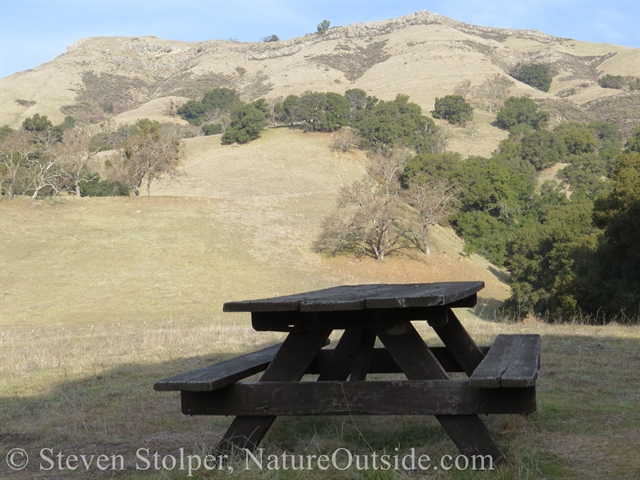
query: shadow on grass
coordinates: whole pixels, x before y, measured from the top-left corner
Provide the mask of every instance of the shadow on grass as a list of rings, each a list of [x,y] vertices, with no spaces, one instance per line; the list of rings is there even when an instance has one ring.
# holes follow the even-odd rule
[[[181,414],[179,394],[172,392],[154,392],[153,385],[157,380],[233,357],[238,354],[219,349],[209,355],[149,364],[132,364],[104,370],[79,380],[58,382],[39,395],[21,397],[17,383],[11,396],[0,397],[0,455],[3,459],[12,448],[24,448],[33,460],[22,472],[11,472],[2,459],[0,477],[33,478],[52,465],[38,455],[42,448],[51,448],[45,454],[55,462],[55,467],[46,471],[47,478],[101,478],[106,475],[121,478],[185,478],[186,471],[153,468],[153,455],[180,457],[180,448],[187,454],[204,454],[215,447],[231,420],[223,417],[188,417]],[[635,326],[630,337],[596,335],[561,335],[543,334],[541,367],[538,383],[538,412],[525,418],[511,415],[482,417],[513,463],[513,467],[491,472],[438,472],[438,478],[640,478],[640,464],[634,461],[640,428],[640,381],[638,376],[640,341]],[[436,459],[443,455],[458,455],[455,448],[433,417],[283,417],[276,421],[265,441],[267,451],[277,453],[314,454],[331,453],[340,447],[361,454],[408,452],[411,447]],[[66,468],[67,455],[123,455],[125,471],[101,472],[94,462],[88,472],[82,465],[73,472]],[[358,472],[354,470],[334,478],[370,478],[374,472]],[[258,473],[235,471],[235,478],[258,478]],[[312,478],[323,476],[316,470],[294,478]],[[135,454],[152,462],[147,469],[135,470],[148,464]],[[268,478],[293,478],[283,473]],[[62,454],[62,471],[59,467],[57,452]]]
[[[510,277],[508,273],[503,271],[492,265],[489,265],[487,268],[499,281],[505,284],[509,284]]]
[[[473,310],[475,315],[481,319],[486,321],[493,322],[501,322],[498,313],[503,304],[503,302],[499,300],[492,298],[479,297],[476,305]]]

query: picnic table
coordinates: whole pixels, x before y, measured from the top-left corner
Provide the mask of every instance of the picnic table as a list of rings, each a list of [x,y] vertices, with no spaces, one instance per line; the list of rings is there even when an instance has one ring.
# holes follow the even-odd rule
[[[454,314],[453,308],[476,306],[477,292],[484,287],[484,282],[444,282],[440,283],[348,285],[281,297],[224,303],[225,312],[251,312],[252,327],[258,331],[289,332],[283,343],[160,381],[153,386],[157,391],[181,391],[182,413],[189,415],[235,415],[218,448],[223,453],[237,448],[255,450],[278,415],[434,415],[463,455],[491,455],[495,463],[509,462],[478,415],[483,414],[529,414],[536,410],[535,385],[539,368],[540,335],[498,335],[492,346],[478,346]],[[415,328],[411,321],[426,321],[443,342],[444,347],[429,347]],[[368,374],[404,373],[407,379],[365,381]],[[332,330],[344,330],[335,348],[326,348]],[[451,380],[449,372],[465,372],[466,380]],[[261,371],[265,371],[258,381],[238,382]],[[317,375],[317,381],[301,381],[304,375]],[[376,337],[384,347],[375,347]]]

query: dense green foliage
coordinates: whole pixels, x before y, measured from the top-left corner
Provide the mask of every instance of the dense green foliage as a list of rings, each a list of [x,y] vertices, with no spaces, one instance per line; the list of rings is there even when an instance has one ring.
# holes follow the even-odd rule
[[[433,120],[423,115],[420,106],[409,101],[409,96],[398,94],[393,101],[379,101],[360,111],[352,124],[363,139],[362,145],[371,150],[383,150],[395,147],[409,147],[420,153],[430,151],[433,141],[433,136],[437,130]]]
[[[321,35],[325,34],[328,30],[330,26],[330,21],[325,19],[321,23],[317,25],[317,33]]]
[[[61,125],[64,131],[65,130],[69,130],[74,128],[76,124],[76,120],[73,116],[67,115],[64,119]]]
[[[640,77],[613,75],[607,74],[598,80],[598,84],[603,88],[619,89],[640,90]]]
[[[206,124],[202,125],[202,130],[205,136],[221,134],[222,132],[222,126],[219,124],[208,123],[210,124]]]
[[[561,161],[567,155],[567,149],[561,137],[553,133],[546,130],[537,130],[529,133],[524,136],[521,141],[521,156],[523,160],[534,166],[537,171],[551,166]]]
[[[627,151],[640,153],[640,126],[634,129],[631,135],[625,144],[625,148]]]
[[[620,314],[638,323],[640,312],[640,153],[631,152],[617,157],[615,170],[612,175],[613,186],[609,194],[596,199],[593,212],[593,220],[595,225],[603,230],[593,257],[589,262],[585,262],[574,287],[579,307],[590,313],[595,314],[599,311],[610,318]]]
[[[274,105],[274,118],[278,123],[289,125],[293,125],[295,116],[294,110],[299,100],[299,97],[295,95],[288,95],[282,104],[279,102]]]
[[[99,174],[95,174],[89,181],[81,183],[81,193],[83,197],[93,197],[116,196],[129,196],[130,194],[129,188],[122,182],[115,180],[101,180]]]
[[[266,125],[267,118],[269,111],[264,100],[261,99],[249,104],[237,104],[231,111],[231,122],[229,126],[222,137],[222,144],[240,143],[241,144],[257,139]]]
[[[350,122],[353,122],[356,118],[359,112],[368,108],[372,108],[378,101],[377,97],[368,96],[364,90],[360,89],[350,89],[345,92],[344,96],[350,107],[347,116]]]
[[[543,128],[548,124],[549,116],[546,112],[539,110],[537,105],[532,99],[525,97],[511,97],[506,100],[504,105],[497,114],[496,121],[497,126],[504,129],[510,129],[518,125],[526,125],[536,130]]]
[[[462,124],[473,119],[473,109],[471,105],[467,103],[462,95],[447,95],[442,98],[436,98],[434,109],[431,114],[434,118],[447,120],[450,124]]]
[[[511,76],[524,83],[544,92],[548,92],[553,78],[550,69],[547,65],[535,63],[530,63],[532,64],[518,65],[511,74]]]
[[[292,126],[297,125],[308,131],[334,132],[342,127],[351,126],[360,137],[360,146],[371,151],[386,151],[398,147],[408,147],[419,153],[431,151],[437,128],[432,120],[424,115],[420,106],[410,101],[408,96],[399,93],[393,101],[380,101],[359,89],[346,90],[345,96],[334,93],[306,92],[299,97],[290,94],[283,102],[274,104],[274,117],[276,122]]]
[[[0,127],[0,141],[1,141],[15,131],[7,125],[2,125],[4,126]]]
[[[332,132],[344,126],[348,125],[348,115],[350,108],[349,102],[341,95],[331,92],[324,93],[318,92],[306,92],[297,99],[295,106],[291,106],[291,98],[287,109],[291,111],[291,119],[295,122],[301,124],[305,131],[317,131]]]
[[[508,244],[507,265],[511,273],[513,295],[505,305],[506,311],[520,317],[529,313],[547,316],[552,321],[568,319],[577,314],[592,322],[601,323],[614,319],[637,322],[640,305],[640,215],[640,154],[630,151],[626,154],[620,154],[621,136],[619,130],[600,122],[588,125],[573,123],[561,124],[553,131],[561,138],[589,138],[587,142],[577,142],[585,148],[568,149],[567,155],[562,161],[570,164],[559,173],[572,191],[571,198],[557,194],[537,203],[538,220],[527,224],[513,235]],[[616,148],[619,154],[611,155]]]
[[[551,131],[533,128],[528,122],[516,123],[511,127],[510,137],[502,142],[491,158],[470,157],[463,161],[457,154],[419,154],[408,161],[402,176],[404,186],[419,174],[431,178],[445,178],[458,186],[458,210],[449,220],[464,239],[466,253],[478,252],[496,264],[506,266],[511,274],[512,297],[504,304],[504,314],[518,318],[531,314],[540,315],[552,321],[567,321],[577,314],[588,321],[600,323],[616,319],[637,322],[640,309],[640,169],[640,154],[633,149],[640,147],[640,128],[636,129],[626,144],[626,154],[622,154],[622,134],[615,125],[602,122],[587,124],[576,122],[561,123]],[[568,164],[558,174],[564,185],[552,181],[537,187],[536,171],[558,163]]]
[[[598,83],[602,88],[621,89],[625,86],[626,82],[625,76],[617,75],[613,75],[607,74],[598,80]]]
[[[36,113],[31,117],[25,119],[22,124],[23,129],[36,135],[41,140],[45,138],[51,139],[53,141],[60,142],[64,133],[64,129],[62,125],[54,126],[46,115],[40,115]]]
[[[212,116],[230,112],[235,106],[241,103],[239,96],[234,90],[226,88],[217,88],[210,91],[206,92],[201,100],[190,100],[177,109],[177,114],[182,118],[192,124],[197,126],[201,125]]]

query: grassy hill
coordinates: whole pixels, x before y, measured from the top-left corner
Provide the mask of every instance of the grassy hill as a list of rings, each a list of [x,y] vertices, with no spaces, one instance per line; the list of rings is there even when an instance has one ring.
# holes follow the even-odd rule
[[[462,243],[451,231],[436,227],[434,254],[429,258],[417,253],[390,260],[383,265],[368,259],[356,261],[350,257],[327,258],[311,251],[323,218],[333,210],[338,189],[364,175],[363,154],[339,154],[330,149],[330,135],[283,129],[268,130],[261,139],[243,146],[220,146],[218,137],[201,137],[187,140],[187,158],[179,178],[152,185],[152,197],[92,198],[57,197],[34,202],[23,198],[0,203],[3,227],[2,248],[2,325],[11,326],[167,319],[172,317],[207,319],[220,314],[223,301],[285,294],[344,283],[385,281],[396,282],[478,279],[487,281],[486,305],[508,297],[508,288],[499,278],[503,275],[478,256],[462,257]]]
[[[363,153],[339,154],[330,149],[331,135],[279,128],[266,130],[258,141],[239,146],[221,146],[218,136],[186,139],[187,155],[178,177],[152,184],[151,197],[97,198],[54,197],[36,201],[26,198],[0,201],[0,457],[13,447],[25,448],[33,457],[44,446],[76,454],[123,454],[128,466],[117,478],[185,478],[178,472],[135,472],[135,450],[142,447],[165,454],[205,452],[221,437],[230,419],[182,416],[177,395],[154,393],[152,383],[171,374],[211,364],[283,339],[280,333],[254,333],[247,315],[222,313],[222,302],[286,294],[342,284],[483,280],[486,285],[475,309],[461,309],[460,318],[477,342],[488,345],[498,333],[541,333],[542,363],[538,388],[538,412],[528,417],[493,416],[483,419],[514,464],[510,469],[474,474],[474,478],[639,478],[638,448],[640,424],[638,371],[640,326],[582,326],[578,319],[565,325],[502,322],[495,316],[496,307],[510,294],[506,274],[477,255],[463,256],[461,240],[449,229],[434,227],[431,257],[409,251],[380,262],[348,256],[326,257],[311,250],[323,217],[333,210],[339,189],[365,174]],[[245,98],[266,95],[271,101],[291,93],[362,88],[386,100],[403,91],[429,111],[436,96],[448,95],[458,81],[470,77],[475,84],[528,58],[552,64],[558,71],[549,95],[519,84],[515,93],[533,95],[561,115],[616,115],[620,122],[634,122],[636,94],[599,88],[593,81],[601,73],[633,75],[638,50],[555,38],[541,33],[475,27],[424,12],[400,19],[332,29],[326,37],[311,35],[273,45],[215,41],[194,44],[150,38],[98,38],[82,40],[54,62],[2,79],[2,121],[15,126],[38,111],[60,122],[66,111],[89,116],[100,114],[100,103],[115,102],[114,120],[127,123],[139,118],[180,121],[168,115],[168,107],[216,86],[239,86]],[[416,447],[433,458],[458,452],[433,418],[278,418],[265,446],[275,452],[318,453],[344,447],[363,452]],[[488,155],[506,134],[491,125],[492,115],[476,111],[477,132],[449,126],[451,149],[463,153]],[[34,459],[26,470],[11,475],[19,480],[41,475]],[[415,324],[430,345],[440,341],[423,321]],[[102,472],[66,472],[59,478],[96,478]],[[433,478],[469,478],[468,472],[439,472]],[[238,478],[266,477],[240,471]],[[375,478],[408,478],[404,473]],[[338,471],[321,477],[342,478]]]

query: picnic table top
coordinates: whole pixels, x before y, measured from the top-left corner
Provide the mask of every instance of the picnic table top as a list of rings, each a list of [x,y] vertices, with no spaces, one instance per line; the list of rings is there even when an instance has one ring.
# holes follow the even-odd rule
[[[311,312],[344,311],[379,309],[389,309],[440,306],[447,305],[472,296],[484,287],[484,282],[476,281],[472,282],[448,282],[405,284],[373,284],[340,286],[298,294],[262,299],[228,302],[223,305],[223,312]]]

